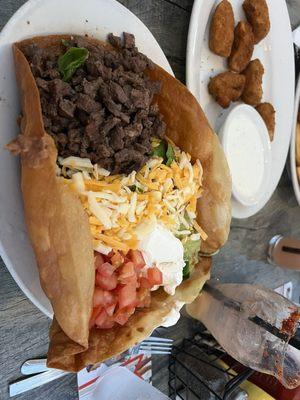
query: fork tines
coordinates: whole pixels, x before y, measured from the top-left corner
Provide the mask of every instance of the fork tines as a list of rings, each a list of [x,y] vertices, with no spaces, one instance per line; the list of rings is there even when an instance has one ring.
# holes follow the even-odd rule
[[[160,342],[173,343],[173,339],[157,337],[149,337],[142,342],[142,343],[147,342]]]
[[[140,345],[139,350],[147,352],[153,354],[171,354],[173,339],[160,338],[156,337],[148,337],[150,338],[144,340]]]

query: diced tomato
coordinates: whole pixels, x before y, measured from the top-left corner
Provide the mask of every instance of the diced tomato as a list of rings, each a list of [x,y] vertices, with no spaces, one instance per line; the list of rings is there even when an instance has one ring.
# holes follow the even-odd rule
[[[114,321],[121,325],[123,325],[127,322],[130,317],[134,312],[135,311],[135,307],[127,307],[118,310],[113,317]]]
[[[124,256],[118,251],[112,256],[111,260],[110,260],[112,265],[116,268],[120,267],[124,262]]]
[[[97,267],[97,271],[102,275],[108,277],[109,277],[114,273],[115,269],[115,267],[111,264],[107,262],[104,263]]]
[[[105,262],[104,257],[103,255],[97,252],[94,252],[95,256],[94,258],[95,262],[95,268],[97,268],[101,266]]]
[[[125,255],[124,259],[124,263],[131,262],[133,261],[126,255]]]
[[[103,329],[110,329],[114,327],[115,323],[115,322],[111,317],[105,321],[100,325],[102,326],[97,326],[98,328]]]
[[[136,274],[133,275],[125,278],[121,278],[120,281],[120,283],[126,285],[131,284],[135,286],[136,287],[138,287],[139,286]]]
[[[137,307],[149,307],[151,302],[151,297],[149,289],[145,288],[139,288],[137,292]]]
[[[147,278],[143,277],[141,277],[139,281],[140,285],[141,288],[145,288],[150,289],[152,286]]]
[[[129,259],[130,258],[134,265],[137,270],[140,270],[145,266],[145,262],[142,253],[138,250],[130,250],[128,254]]]
[[[90,319],[89,324],[89,329],[91,329],[95,324],[95,322],[96,318],[101,311],[102,309],[101,305],[100,307],[93,308]]]
[[[96,287],[94,292],[93,301],[93,306],[96,307],[100,306],[105,307],[106,307],[115,303],[115,298],[114,294],[108,291],[100,289],[101,288]]]
[[[115,274],[110,275],[112,276],[105,276],[97,272],[96,275],[96,283],[101,289],[109,291],[115,289],[118,283],[117,275]]]
[[[99,326],[100,325],[105,321],[108,316],[104,308],[102,308],[100,312],[96,318],[95,323],[95,324]]]
[[[119,279],[126,278],[136,275],[135,267],[134,266],[133,262],[128,262],[122,266],[118,271],[119,273]]]
[[[112,316],[114,312],[116,307],[116,303],[114,304],[113,304],[105,308],[106,312],[109,316]]]
[[[143,256],[141,252],[137,250],[131,250],[127,253],[116,251],[112,251],[107,255],[105,255],[95,252],[96,284],[93,301],[94,305],[90,320],[89,327],[95,326],[101,329],[110,329],[117,323],[123,326],[135,311],[135,307],[149,307],[151,300],[150,289],[155,285],[162,284],[162,274],[158,269],[154,267],[147,270],[147,276],[141,276],[141,271],[145,264]]]
[[[151,286],[158,285],[162,284],[163,280],[163,277],[161,272],[158,268],[154,267],[147,269],[147,277]]]
[[[106,309],[102,309],[100,313],[98,315],[95,321],[95,325],[99,328],[104,329],[109,329],[113,327],[114,325],[114,320],[109,316],[105,310]]]
[[[138,286],[137,281],[137,276],[135,268],[133,263],[132,262],[128,262],[121,267],[120,267],[118,271],[120,271],[118,278],[119,280],[122,284],[131,284],[136,286],[137,287]]]
[[[136,301],[136,286],[133,284],[130,284],[122,286],[118,289],[118,300],[119,308],[131,307],[135,307]]]

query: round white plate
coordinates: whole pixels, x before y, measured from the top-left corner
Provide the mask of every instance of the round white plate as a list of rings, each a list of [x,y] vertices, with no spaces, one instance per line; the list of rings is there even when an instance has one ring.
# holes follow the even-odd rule
[[[253,206],[245,206],[232,199],[232,215],[236,218],[246,218],[255,214],[265,205],[276,188],[285,165],[290,141],[294,106],[294,82],[295,78],[293,44],[289,17],[285,0],[267,0],[270,15],[271,29],[267,37],[255,47],[252,59],[259,58],[264,66],[265,72],[263,79],[263,101],[272,103],[276,111],[276,126],[274,140],[271,144],[272,156],[272,173],[269,185],[267,185],[259,203]],[[227,69],[225,59],[216,55],[209,50],[208,43],[208,34],[212,13],[219,1],[211,0],[195,0],[190,23],[187,50],[187,86],[199,101],[212,127],[218,132],[229,112],[236,103],[226,110],[221,108],[208,93],[207,87],[210,77],[215,75]],[[234,10],[236,24],[240,20],[245,18],[242,8],[243,0],[230,0]]]
[[[131,12],[115,0],[30,0],[21,7],[9,21],[2,31],[0,37],[0,188],[0,253],[9,271],[17,283],[30,300],[47,316],[52,317],[52,308],[40,285],[36,263],[28,238],[25,227],[20,186],[20,172],[19,159],[13,156],[2,147],[20,133],[16,121],[20,111],[18,90],[16,85],[11,47],[12,43],[32,36],[60,33],[87,34],[104,40],[109,31],[120,35],[124,30],[135,34],[138,48],[155,62],[173,75],[171,68],[159,45],[147,27]]]
[[[297,119],[300,102],[300,78],[299,76],[298,80],[295,97],[295,101],[294,114],[293,125],[291,142],[290,151],[290,166],[292,181],[293,186],[295,195],[298,203],[300,206],[300,187],[297,175],[296,168],[296,140],[297,136],[296,132],[297,124]]]

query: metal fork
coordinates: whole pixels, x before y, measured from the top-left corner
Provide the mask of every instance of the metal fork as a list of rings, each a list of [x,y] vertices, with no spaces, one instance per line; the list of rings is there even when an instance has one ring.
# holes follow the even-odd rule
[[[25,361],[21,367],[21,373],[24,375],[34,375],[30,377],[9,385],[10,397],[23,393],[59,378],[70,373],[65,371],[49,368],[46,365],[46,359],[33,359]],[[164,338],[150,337],[118,356],[104,362],[107,366],[118,365],[122,365],[128,358],[138,354],[165,355],[171,354],[173,340]],[[89,367],[90,370],[97,368],[99,364]]]
[[[131,348],[125,352],[118,356],[113,358],[106,361],[105,364],[109,366],[117,362],[125,361],[128,357],[142,353],[154,355],[164,355],[171,354],[173,339],[160,338],[156,337],[149,337],[137,345]],[[32,359],[24,362],[21,368],[21,373],[24,375],[30,375],[47,371],[54,369],[46,367],[46,359]]]

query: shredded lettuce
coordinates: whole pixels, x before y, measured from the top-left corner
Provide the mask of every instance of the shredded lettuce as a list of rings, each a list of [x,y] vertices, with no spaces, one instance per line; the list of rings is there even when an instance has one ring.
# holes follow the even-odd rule
[[[159,145],[153,148],[152,155],[154,156],[163,158],[164,161],[163,161],[165,165],[170,166],[175,158],[175,155],[173,147],[170,143],[165,141],[166,140],[162,140],[159,144]]]
[[[183,270],[183,279],[187,279],[193,271],[196,264],[198,263],[199,259],[201,240],[197,240],[193,241],[191,240],[187,240],[184,244],[184,256],[185,266]]]

